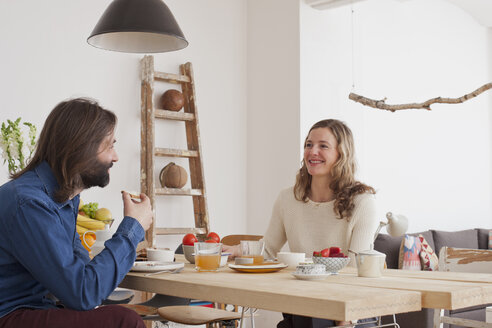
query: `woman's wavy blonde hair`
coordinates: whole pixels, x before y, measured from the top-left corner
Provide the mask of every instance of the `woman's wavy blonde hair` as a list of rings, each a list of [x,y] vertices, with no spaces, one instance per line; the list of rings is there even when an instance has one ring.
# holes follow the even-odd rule
[[[345,219],[350,220],[354,206],[354,199],[356,195],[368,192],[368,193],[375,194],[374,188],[355,180],[356,165],[354,141],[351,130],[341,121],[333,119],[326,119],[316,123],[311,127],[305,140],[305,143],[311,131],[318,128],[329,128],[337,140],[337,149],[339,153],[339,158],[332,168],[331,172],[332,176],[332,181],[328,187],[332,190],[335,196],[334,210],[336,215],[339,219]],[[312,176],[309,174],[303,159],[302,165],[296,177],[296,182],[294,188],[294,195],[297,200],[307,202],[311,186]]]

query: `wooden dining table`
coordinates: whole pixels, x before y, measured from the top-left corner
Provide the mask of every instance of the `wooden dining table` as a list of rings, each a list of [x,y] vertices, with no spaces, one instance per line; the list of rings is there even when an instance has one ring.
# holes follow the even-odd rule
[[[472,306],[492,303],[492,276],[483,274],[392,270],[384,270],[383,276],[378,278],[358,277],[355,268],[348,267],[341,270],[338,274],[329,276],[323,280],[310,281],[298,280],[292,274],[294,270],[287,268],[277,272],[261,273],[248,273],[238,272],[226,266],[221,268],[216,272],[199,272],[194,269],[194,265],[186,264],[184,270],[178,274],[164,273],[147,277],[143,272],[129,272],[119,287],[149,292],[222,303],[335,320],[352,320],[420,310],[424,308],[445,309],[452,310]]]

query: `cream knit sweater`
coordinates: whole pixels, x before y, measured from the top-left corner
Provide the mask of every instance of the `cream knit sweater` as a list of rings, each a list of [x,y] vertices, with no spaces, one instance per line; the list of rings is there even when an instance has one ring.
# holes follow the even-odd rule
[[[266,258],[274,258],[287,241],[291,252],[304,252],[308,258],[312,256],[313,251],[318,251],[333,246],[339,246],[343,252],[352,258],[349,265],[355,266],[354,254],[347,254],[347,250],[350,249],[356,252],[369,249],[378,225],[374,194],[360,194],[355,197],[355,206],[350,220],[336,218],[333,208],[334,202],[317,203],[310,200],[306,203],[295,199],[292,187],[281,191],[274,205],[272,216],[266,233],[264,237]]]

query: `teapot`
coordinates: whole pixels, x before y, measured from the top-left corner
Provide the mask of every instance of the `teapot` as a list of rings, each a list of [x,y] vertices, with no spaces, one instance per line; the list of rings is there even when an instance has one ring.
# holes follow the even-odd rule
[[[363,251],[356,253],[356,262],[357,264],[358,276],[363,277],[381,277],[384,267],[385,262],[386,254],[377,251],[373,249]]]
[[[109,224],[106,224],[104,229],[102,230],[93,231],[87,230],[89,231],[84,232],[82,238],[85,244],[88,245],[85,239],[86,234],[89,233],[95,234],[96,238],[96,239],[93,245],[89,247],[91,250],[91,256],[95,256],[101,252],[104,248],[104,243],[109,239],[111,239],[112,235],[110,230],[109,228]]]

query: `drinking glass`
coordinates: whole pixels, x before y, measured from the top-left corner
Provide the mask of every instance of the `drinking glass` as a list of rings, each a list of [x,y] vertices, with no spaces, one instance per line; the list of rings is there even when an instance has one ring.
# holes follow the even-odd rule
[[[217,271],[219,267],[220,263],[222,248],[222,243],[213,243],[197,242],[194,244],[195,256],[195,269],[199,271]]]
[[[253,258],[253,264],[262,264],[264,260],[264,242],[263,240],[255,241],[247,241],[242,240],[240,243],[241,253],[241,257],[246,258]]]

